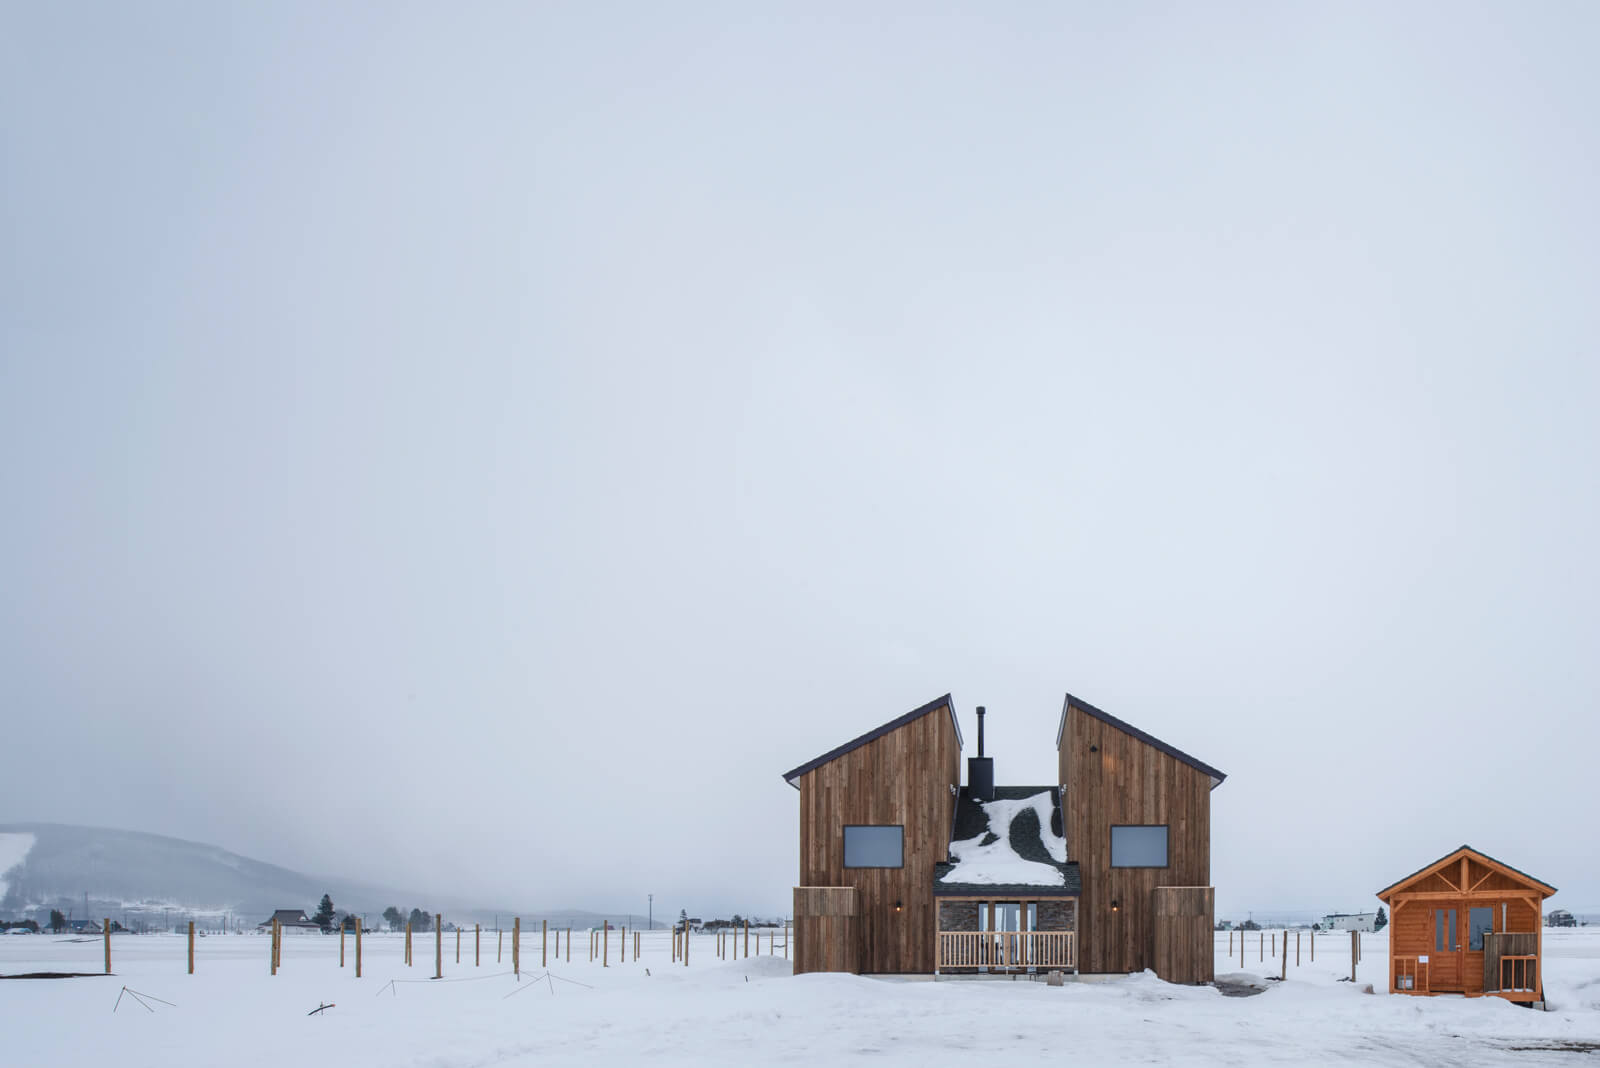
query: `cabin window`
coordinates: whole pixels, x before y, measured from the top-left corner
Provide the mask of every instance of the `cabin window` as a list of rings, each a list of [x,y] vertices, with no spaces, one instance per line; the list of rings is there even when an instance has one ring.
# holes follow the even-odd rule
[[[903,868],[903,825],[884,826],[848,825],[844,828],[844,868]]]
[[[1144,826],[1112,826],[1111,831],[1111,867],[1164,868],[1168,866],[1168,827],[1164,825],[1148,825]]]
[[[1492,907],[1472,907],[1469,913],[1469,951],[1481,951],[1483,947],[1483,935],[1493,931],[1494,911]]]
[[[1452,952],[1458,949],[1456,926],[1456,919],[1457,913],[1455,909],[1437,909],[1435,913],[1435,952]]]

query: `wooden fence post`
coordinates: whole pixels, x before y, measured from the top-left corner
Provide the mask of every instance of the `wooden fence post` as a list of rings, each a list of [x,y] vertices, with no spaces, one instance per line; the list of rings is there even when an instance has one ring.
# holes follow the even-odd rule
[[[541,919],[541,966],[548,968],[548,919]]]
[[[603,967],[609,967],[609,921],[604,919],[602,934],[602,963]]]
[[[686,921],[685,926],[683,952],[683,962],[686,967],[689,965],[689,954],[690,932]]]
[[[503,958],[503,931],[497,927],[497,964],[501,962]]]
[[[1228,933],[1229,935],[1228,956],[1231,960],[1231,955],[1233,947],[1233,932],[1231,928]]]
[[[516,917],[514,921],[512,945],[512,956],[513,970],[516,977],[520,980],[520,917]]]
[[[362,974],[362,923],[358,918],[355,928],[355,977],[359,979]]]
[[[1271,936],[1272,940],[1272,946],[1275,958],[1277,955],[1277,943],[1276,932],[1273,932]]]
[[[1264,931],[1258,933],[1258,962],[1264,962],[1265,946],[1266,935]]]
[[[570,963],[571,957],[571,927],[569,926],[566,930],[566,963]]]
[[[1287,972],[1288,948],[1288,932],[1285,930],[1282,948],[1282,961],[1280,973],[1280,980],[1286,980]]]
[[[1246,964],[1246,951],[1245,946],[1246,940],[1244,936],[1245,932],[1241,928],[1239,941],[1240,955],[1240,964],[1241,970],[1245,968]]]
[[[1312,964],[1315,960],[1315,937],[1316,931],[1315,926],[1310,933],[1309,938],[1309,959]]]
[[[1296,934],[1295,945],[1296,963],[1297,969],[1301,964],[1300,954],[1301,950],[1301,936],[1299,931],[1297,929]]]
[[[105,917],[103,930],[104,952],[104,970],[107,975],[112,974],[110,938],[111,929],[109,917]]]
[[[475,923],[474,928],[474,947],[475,967],[481,967],[481,927],[479,923]]]
[[[744,955],[747,959],[749,955],[749,921],[745,919],[743,932],[744,936]]]
[[[457,965],[460,963],[461,939],[461,929],[459,924],[456,931],[456,949],[455,956]]]
[[[410,919],[406,920],[404,952],[406,966],[412,966],[412,927]]]
[[[345,968],[345,926],[342,921],[340,927],[340,968]]]
[[[1356,980],[1356,967],[1358,959],[1358,932],[1351,930],[1351,980],[1353,984]]]
[[[784,956],[788,960],[789,952],[790,928],[788,919],[786,918],[784,927],[785,939],[784,947],[785,951]]]
[[[442,978],[442,914],[436,914],[435,918],[436,946],[436,979]]]
[[[278,965],[278,951],[279,923],[275,918],[270,929],[269,959],[271,975],[276,976]]]

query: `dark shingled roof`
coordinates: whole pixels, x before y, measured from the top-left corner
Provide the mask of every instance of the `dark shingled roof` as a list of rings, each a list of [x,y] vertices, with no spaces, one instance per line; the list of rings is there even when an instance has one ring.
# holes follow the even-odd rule
[[[1023,896],[1030,900],[1081,895],[1081,878],[1077,862],[1059,863],[1052,858],[1041,840],[1037,816],[1030,808],[1016,814],[1006,832],[1013,851],[1025,860],[1046,864],[1062,872],[1065,884],[1058,886],[1042,886],[1034,884],[1010,884],[947,882],[941,881],[946,875],[960,870],[960,862],[942,862],[935,865],[933,888],[934,896]],[[952,840],[961,841],[1002,832],[991,827],[987,808],[971,797],[970,787],[962,787],[958,796]],[[1047,786],[1019,787],[995,787],[995,800],[1023,800],[1047,792],[1051,800],[1050,832],[1058,837],[1063,834],[1060,788]]]
[[[1535,885],[1548,891],[1547,897],[1558,892],[1556,888],[1516,868],[1467,845],[1464,844],[1377,892],[1376,897],[1383,899],[1385,895],[1445,861],[1449,860],[1464,852],[1469,853],[1500,866],[1528,880]]]
[[[1210,776],[1213,789],[1226,779],[1225,773],[1193,757],[1149,734],[1068,693],[1065,698],[1058,728],[1056,744],[1060,749],[1068,708],[1076,708],[1088,715],[1122,731],[1152,747]]]
[[[890,721],[861,736],[785,773],[783,778],[798,790],[798,780],[800,776],[847,753],[879,738],[921,717],[942,707],[948,708],[952,723],[955,729],[959,748],[963,743],[951,694],[947,694]]]

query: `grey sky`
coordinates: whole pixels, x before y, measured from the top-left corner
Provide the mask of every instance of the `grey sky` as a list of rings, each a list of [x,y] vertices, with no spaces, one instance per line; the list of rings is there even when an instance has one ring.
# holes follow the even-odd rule
[[[556,907],[786,910],[796,869],[796,798],[778,773],[948,690],[963,713],[984,702],[1001,782],[1053,782],[1055,719],[1068,689],[1230,773],[1212,799],[1218,910],[1373,906],[1370,892],[1465,841],[1554,883],[1569,908],[1600,904],[1594,833],[1600,585],[1597,139],[1594,5],[982,5],[917,15],[911,6],[475,5],[6,4],[0,71],[0,697],[7,725],[0,818],[107,824],[201,839],[289,866]]]

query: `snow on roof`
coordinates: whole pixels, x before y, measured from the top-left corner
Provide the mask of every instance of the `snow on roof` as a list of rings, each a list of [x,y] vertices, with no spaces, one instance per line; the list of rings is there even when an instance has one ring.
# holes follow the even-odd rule
[[[988,826],[977,836],[951,842],[952,867],[938,880],[944,883],[982,885],[1066,886],[1066,875],[1058,866],[1023,858],[1012,845],[1011,832],[1013,820],[1027,810],[1036,815],[1040,844],[1046,853],[1057,865],[1066,863],[1065,837],[1052,833],[1051,826],[1054,805],[1050,790],[1045,789],[1022,798],[997,798],[991,801],[973,801],[988,818]]]

